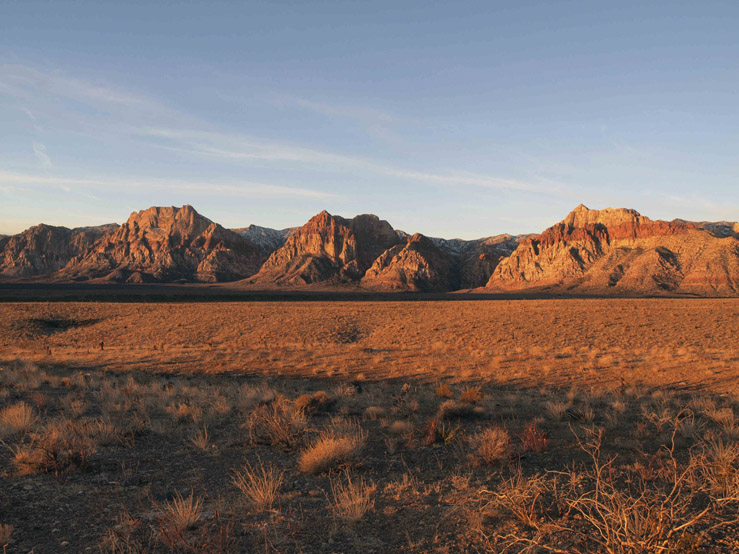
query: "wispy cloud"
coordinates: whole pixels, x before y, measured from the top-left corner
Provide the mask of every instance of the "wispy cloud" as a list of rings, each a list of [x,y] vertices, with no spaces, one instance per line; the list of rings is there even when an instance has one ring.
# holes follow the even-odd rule
[[[137,95],[105,85],[69,76],[61,71],[44,71],[24,65],[16,64],[0,64],[0,92],[9,95],[22,98],[29,93],[43,93],[55,96],[97,104],[114,104],[136,108],[155,107],[159,108],[161,105],[143,96]],[[33,121],[36,117],[26,108],[26,112]]]
[[[336,198],[338,195],[315,190],[244,181],[243,182],[191,181],[167,180],[147,178],[133,179],[120,179],[105,177],[75,177],[60,175],[46,175],[0,171],[0,187],[6,188],[21,187],[29,188],[40,187],[59,187],[68,192],[73,189],[86,188],[98,189],[103,188],[125,191],[136,189],[150,190],[154,189],[183,191],[195,194],[222,194],[226,196],[254,198],[306,198],[323,199]]]
[[[476,173],[453,170],[441,172],[415,171],[359,157],[351,156],[268,141],[253,137],[226,133],[208,132],[180,129],[149,128],[138,131],[143,135],[158,139],[165,139],[158,147],[200,156],[244,163],[278,164],[292,164],[305,168],[311,168],[323,171],[353,169],[385,177],[446,187],[471,187],[548,193],[553,194],[564,193],[563,186],[542,185]]]
[[[339,173],[371,175],[384,179],[451,189],[471,188],[537,192],[564,196],[562,188],[536,182],[524,182],[503,176],[475,173],[456,168],[419,169],[404,167],[378,160],[297,145],[242,133],[224,132],[192,116],[170,108],[157,100],[116,87],[70,76],[60,71],[43,71],[27,65],[0,65],[0,92],[25,100],[33,97],[47,109],[51,108],[51,96],[95,107],[104,107],[95,123],[102,136],[116,133],[127,139],[166,150],[234,164],[311,171],[318,174]],[[283,101],[331,116],[355,119],[370,124],[388,125],[407,120],[386,112],[369,108],[339,106],[286,96]],[[333,195],[318,190],[300,189],[256,182],[252,183],[191,183],[194,188],[227,194],[329,197]],[[44,148],[33,148],[37,158],[46,167],[52,163]],[[161,183],[157,186],[175,186],[181,188],[186,185],[173,179],[171,184]],[[72,120],[75,125],[89,114],[75,114]],[[25,108],[31,120],[36,118],[29,108]],[[106,178],[105,183],[116,182]]]
[[[368,107],[350,106],[318,102],[303,98],[292,96],[279,96],[273,99],[273,102],[280,104],[292,105],[312,111],[329,117],[351,119],[366,123],[373,124],[381,123],[386,125],[395,124],[402,122],[409,123],[410,120],[396,115],[386,111]]]
[[[32,145],[33,151],[35,156],[41,165],[42,166],[48,168],[52,166],[51,160],[46,151],[46,147],[43,143],[34,142]]]

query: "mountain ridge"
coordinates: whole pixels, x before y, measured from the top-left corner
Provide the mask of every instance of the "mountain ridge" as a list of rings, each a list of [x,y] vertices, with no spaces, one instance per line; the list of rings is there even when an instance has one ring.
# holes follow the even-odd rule
[[[279,230],[253,225],[229,230],[198,213],[192,206],[151,208],[132,213],[124,224],[70,229],[40,224],[18,234],[0,238],[0,277],[6,280],[121,282],[234,282],[247,288],[348,287],[358,290],[441,292],[467,290],[490,293],[539,292],[546,294],[586,294],[739,296],[739,222],[704,222],[653,220],[630,208],[590,209],[580,204],[560,221],[538,234],[490,236],[472,240],[452,239],[405,233],[373,214],[362,214],[348,219],[322,210],[300,227]]]

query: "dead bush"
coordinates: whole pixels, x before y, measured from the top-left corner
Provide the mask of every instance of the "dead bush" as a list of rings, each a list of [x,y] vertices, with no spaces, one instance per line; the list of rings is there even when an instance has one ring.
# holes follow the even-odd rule
[[[286,448],[290,448],[301,440],[307,426],[307,418],[305,412],[297,408],[286,400],[282,399],[266,405],[257,406],[248,417],[245,426],[250,440],[254,443],[261,444],[280,445]]]
[[[256,467],[246,462],[241,470],[233,471],[232,482],[240,491],[249,504],[258,510],[270,510],[278,498],[279,494],[279,490],[283,480],[284,472],[279,472],[273,465],[268,467],[260,460]]]
[[[501,427],[493,426],[481,430],[468,439],[477,456],[486,464],[494,464],[509,459],[511,455],[511,439],[507,430]]]
[[[14,455],[13,462],[20,474],[51,473],[58,475],[64,474],[74,469],[82,469],[86,466],[90,457],[95,451],[95,446],[91,437],[85,432],[83,426],[78,426],[67,420],[50,423],[44,431],[32,435],[30,443],[17,446],[13,450]]]
[[[5,407],[0,412],[0,440],[9,437],[26,433],[32,428],[35,423],[37,418],[32,407],[22,402],[20,402],[13,405]]]
[[[355,523],[363,518],[366,513],[373,508],[374,504],[372,496],[376,489],[375,485],[366,483],[364,479],[352,480],[350,475],[347,473],[345,479],[337,478],[331,480],[331,490],[332,494],[331,509],[335,518],[347,523]]]

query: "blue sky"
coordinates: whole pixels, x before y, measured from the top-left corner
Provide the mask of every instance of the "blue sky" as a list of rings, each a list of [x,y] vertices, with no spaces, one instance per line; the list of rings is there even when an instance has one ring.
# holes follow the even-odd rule
[[[281,228],[301,224],[322,209],[345,216],[374,212],[401,229],[437,236],[471,238],[506,232],[537,232],[557,221],[581,202],[593,208],[630,207],[656,219],[739,220],[739,2],[412,2],[139,2],[6,0],[0,3],[0,233],[13,233],[40,222],[76,226],[125,221],[130,212],[151,206],[189,203],[209,218],[231,227],[255,224]]]

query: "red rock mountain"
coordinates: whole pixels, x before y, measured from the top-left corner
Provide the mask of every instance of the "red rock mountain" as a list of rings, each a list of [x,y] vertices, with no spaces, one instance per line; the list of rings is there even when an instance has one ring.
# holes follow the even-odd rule
[[[420,234],[415,234],[403,243],[395,245],[381,254],[367,271],[361,281],[362,286],[372,289],[420,291],[447,291],[459,288],[458,268],[452,255],[442,250],[430,239]]]
[[[234,280],[252,275],[258,271],[266,256],[256,244],[200,215],[189,204],[180,208],[172,207],[154,207],[132,214],[127,221],[114,232],[103,237],[82,254],[72,259],[62,272],[64,277],[74,279],[103,278],[107,280],[133,282],[185,280],[207,282]]]
[[[316,283],[345,283],[358,281],[381,253],[399,242],[399,238],[389,223],[373,215],[359,215],[352,219],[347,219],[322,211],[289,236],[283,246],[271,254],[259,272],[249,282],[265,285],[302,285]]]
[[[117,225],[105,225],[97,227],[87,227],[71,229],[65,227],[51,226],[42,224],[30,228],[18,235],[0,238],[0,275],[11,278],[30,277],[56,272],[65,266],[74,257],[86,251],[97,239],[115,229]]]
[[[651,294],[666,292],[702,295],[734,295],[739,293],[739,242],[734,235],[721,238],[702,225],[681,221],[653,221],[633,210],[619,209],[590,210],[581,204],[562,221],[538,235],[524,240],[513,254],[500,262],[487,284],[487,291],[516,291],[536,289],[547,291],[575,293]]]
[[[154,208],[132,214],[125,224],[73,229],[40,225],[10,237],[0,237],[0,278],[27,279],[55,281],[92,279],[115,282],[239,281],[266,289],[274,286],[351,285],[359,289],[398,291],[444,291],[474,288],[488,292],[529,292],[561,294],[588,294],[641,295],[664,294],[715,296],[739,296],[739,224],[732,222],[653,221],[630,209],[590,210],[581,204],[562,221],[538,235],[516,236],[504,235],[475,240],[428,238],[419,234],[410,236],[373,215],[361,215],[348,219],[322,212],[299,228],[279,231],[251,225],[231,232],[197,213],[191,206]]]

